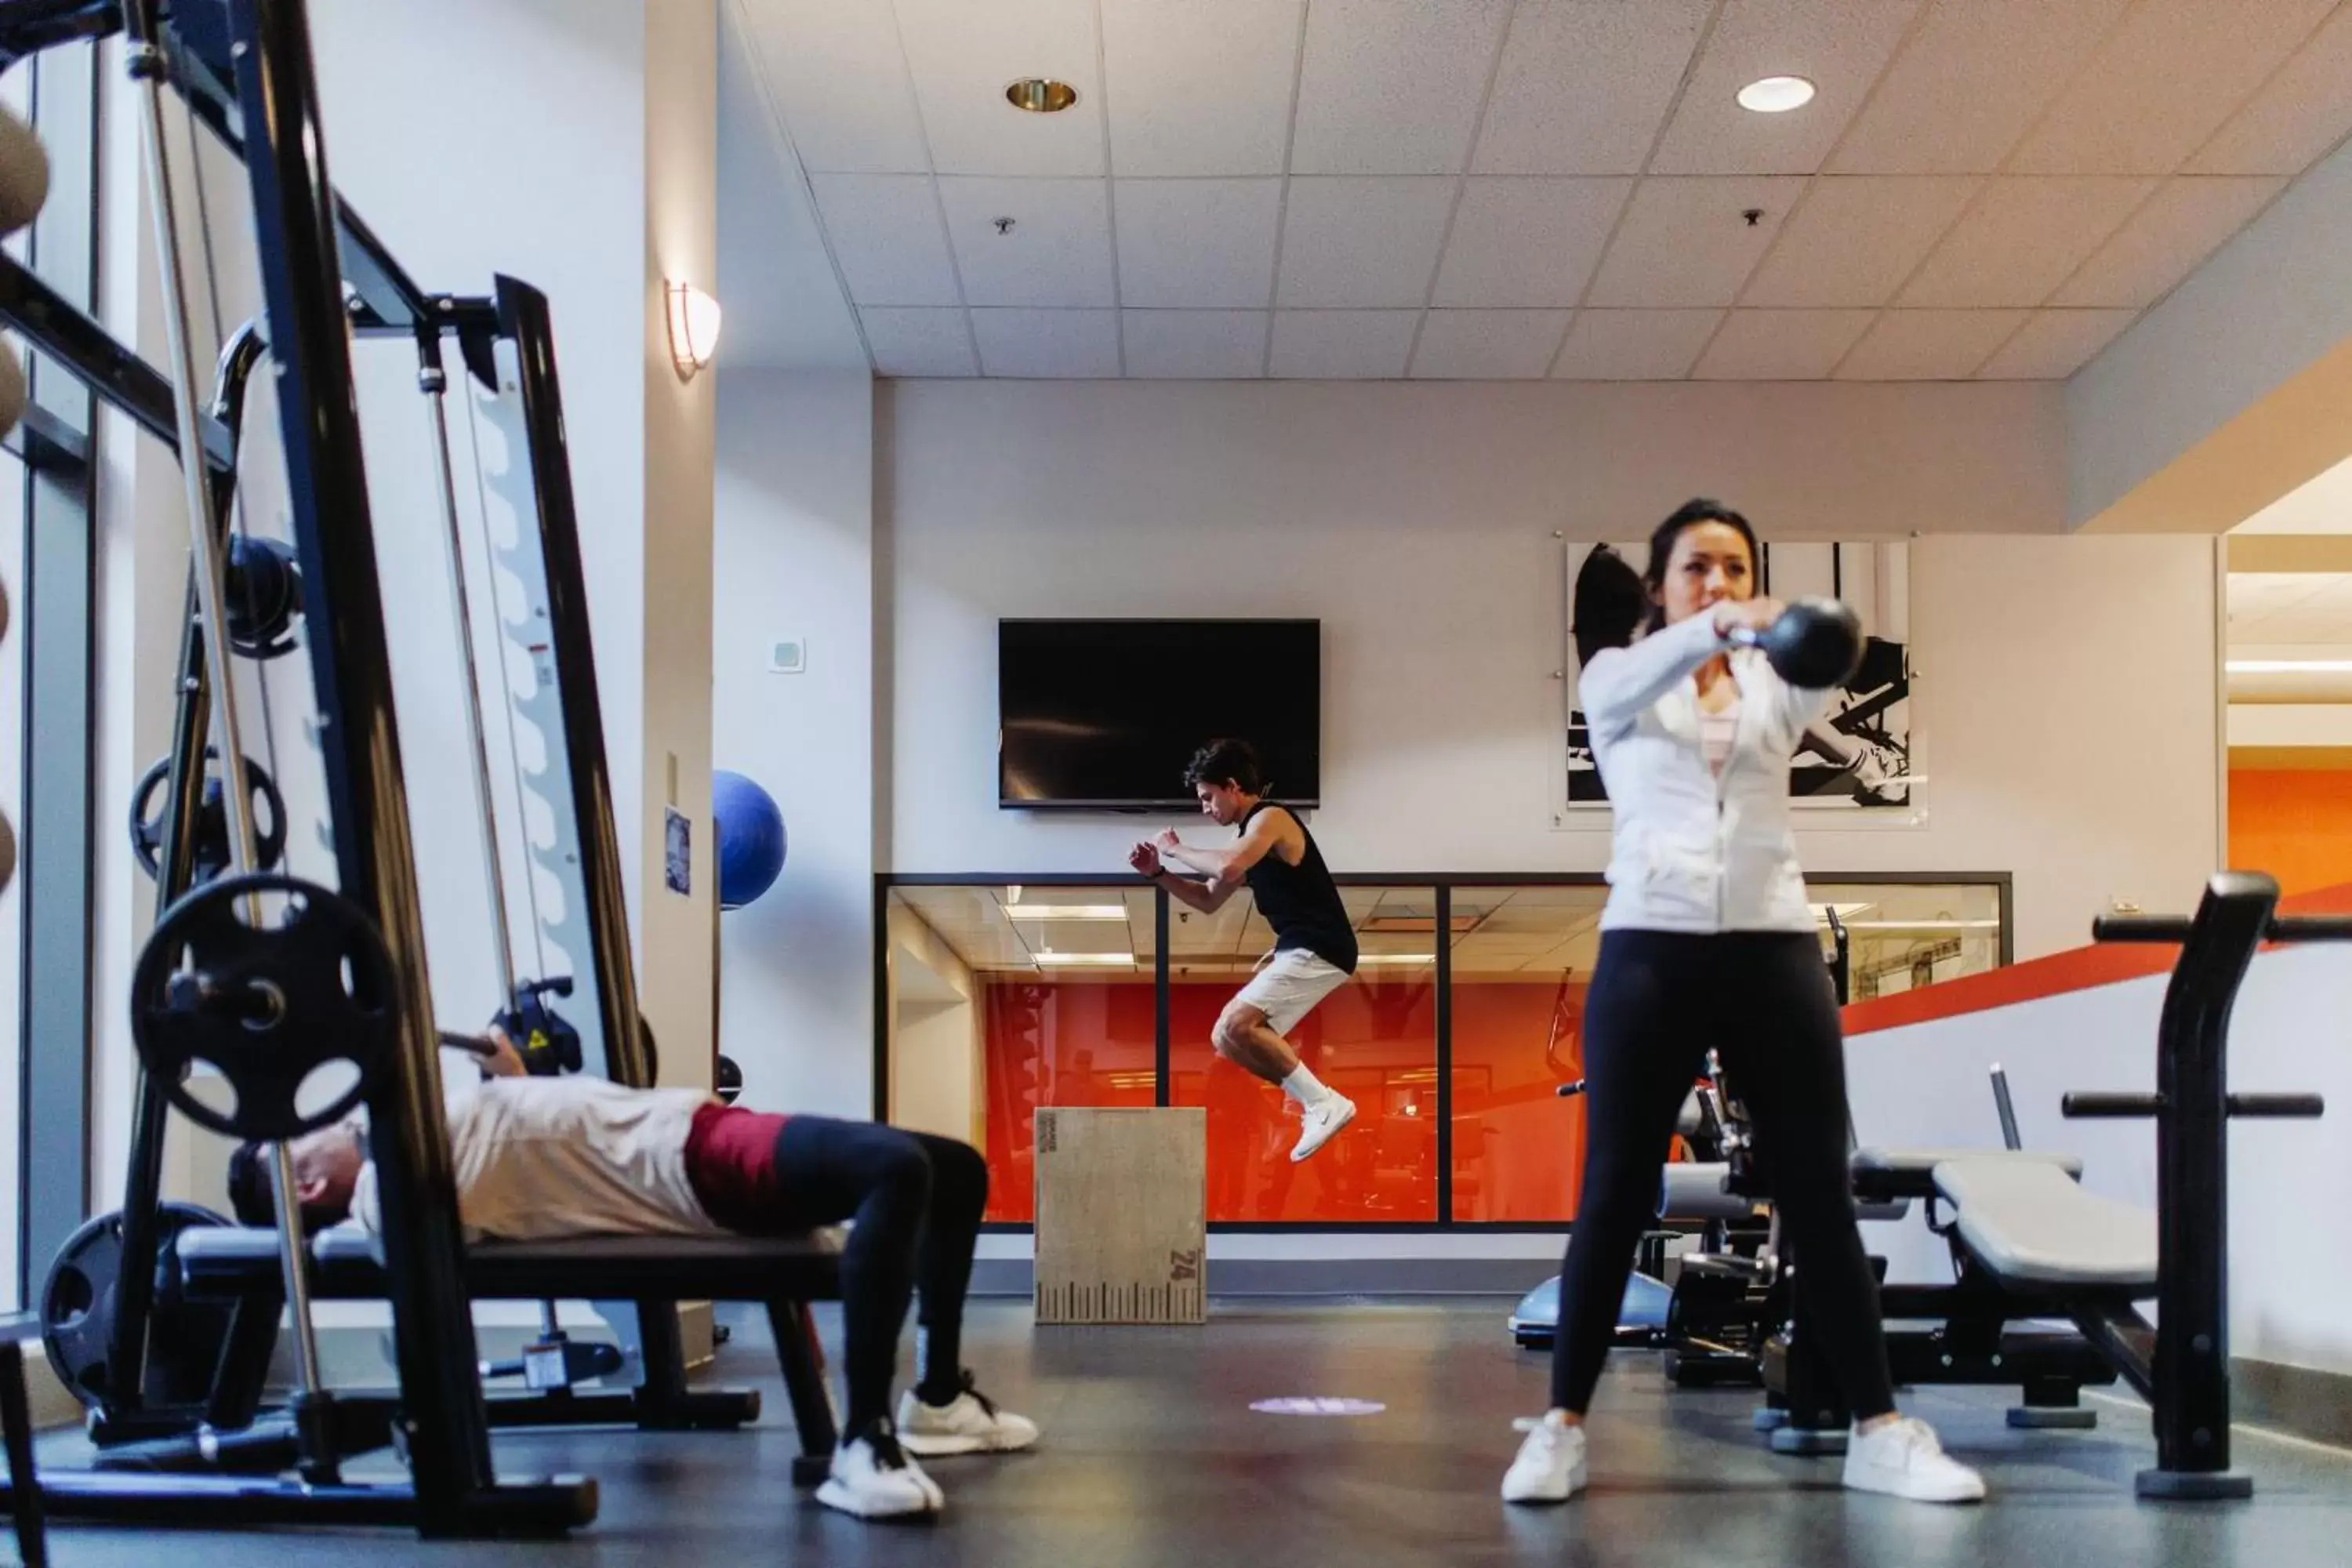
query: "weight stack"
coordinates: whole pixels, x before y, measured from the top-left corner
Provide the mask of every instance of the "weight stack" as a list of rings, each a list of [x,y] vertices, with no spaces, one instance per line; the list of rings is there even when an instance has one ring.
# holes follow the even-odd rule
[[[1158,1109],[1063,1108],[1038,1110],[1035,1118],[1034,1309],[1041,1324],[1198,1324],[1205,1321],[1205,1110],[1195,1107]]]

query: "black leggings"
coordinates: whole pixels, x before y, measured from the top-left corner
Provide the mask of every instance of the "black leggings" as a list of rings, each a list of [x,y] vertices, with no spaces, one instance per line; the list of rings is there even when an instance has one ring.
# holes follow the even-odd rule
[[[1713,1047],[1752,1119],[1757,1148],[1797,1270],[1799,1305],[1857,1419],[1868,1419],[1895,1409],[1875,1286],[1855,1223],[1849,1163],[1850,1126],[1840,1022],[1819,945],[1810,933],[1751,932],[1704,935],[1621,930],[1605,933],[1584,1009],[1583,1048],[1589,1132],[1581,1202],[1564,1260],[1550,1404],[1581,1415],[1587,1408],[1612,1340],[1637,1242],[1654,1215],[1661,1173],[1678,1111]]]
[[[919,1289],[922,1340],[918,1392],[935,1405],[949,1403],[961,1389],[960,1331],[978,1233],[988,1195],[988,1172],[982,1156],[964,1142],[874,1123],[794,1115],[785,1122],[776,1142],[776,1173],[795,1228],[856,1220],[841,1259],[849,1436],[888,1416],[899,1335],[912,1295]]]

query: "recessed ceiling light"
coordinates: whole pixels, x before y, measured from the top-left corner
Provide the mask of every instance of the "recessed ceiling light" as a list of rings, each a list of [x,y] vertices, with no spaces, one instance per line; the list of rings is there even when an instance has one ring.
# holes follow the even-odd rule
[[[1773,76],[1758,79],[1740,89],[1736,98],[1741,107],[1759,113],[1774,114],[1793,110],[1810,102],[1816,94],[1815,85],[1805,78],[1794,76]]]
[[[1077,100],[1077,91],[1066,83],[1050,79],[1034,78],[1015,81],[1006,89],[1005,97],[1016,109],[1034,113],[1055,113],[1071,108]]]

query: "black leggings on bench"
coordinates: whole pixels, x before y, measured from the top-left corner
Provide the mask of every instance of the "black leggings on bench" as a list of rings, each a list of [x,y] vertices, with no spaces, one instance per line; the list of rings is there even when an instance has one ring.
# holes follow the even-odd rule
[[[1855,1222],[1849,1163],[1850,1125],[1840,1019],[1816,939],[1809,933],[1749,932],[1702,935],[1622,930],[1605,932],[1584,1008],[1583,1051],[1589,1131],[1581,1200],[1563,1266],[1552,1374],[1551,1406],[1584,1413],[1612,1342],[1637,1241],[1654,1215],[1661,1173],[1678,1111],[1713,1047],[1752,1120],[1757,1147],[1797,1269],[1798,1300],[1857,1420],[1895,1409],[1875,1286]]]
[[[961,1326],[978,1232],[988,1194],[988,1173],[982,1157],[966,1143],[879,1124],[794,1115],[778,1134],[775,1157],[777,1180],[796,1226],[814,1226],[856,1220],[842,1258],[847,1436],[890,1415],[889,1398],[899,1336],[912,1295],[919,1289],[922,1339],[918,1393],[932,1404],[944,1405],[961,1390]]]

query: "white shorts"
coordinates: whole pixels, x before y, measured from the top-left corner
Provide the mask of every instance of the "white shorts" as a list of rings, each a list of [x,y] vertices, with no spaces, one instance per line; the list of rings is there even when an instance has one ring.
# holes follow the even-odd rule
[[[1306,949],[1287,949],[1277,952],[1236,994],[1233,1001],[1257,1008],[1276,1033],[1287,1036],[1316,1005],[1349,981],[1349,973]]]

